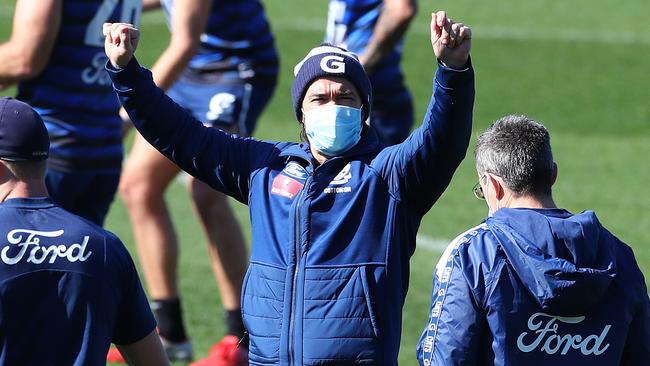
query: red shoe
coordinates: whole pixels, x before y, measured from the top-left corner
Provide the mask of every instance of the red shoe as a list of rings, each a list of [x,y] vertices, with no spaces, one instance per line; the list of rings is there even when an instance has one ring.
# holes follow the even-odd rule
[[[192,345],[190,341],[179,342],[177,343],[170,342],[161,337],[161,341],[168,358],[172,362],[190,362],[193,358]],[[126,363],[124,358],[116,347],[111,346],[107,354],[107,362],[114,363]]]
[[[205,358],[192,363],[188,366],[248,366],[248,350],[244,348],[239,347],[239,338],[233,335],[227,335],[217,343],[212,346],[209,351],[209,355]]]
[[[123,357],[120,352],[115,346],[111,346],[107,354],[106,360],[110,363],[126,363],[125,359]]]

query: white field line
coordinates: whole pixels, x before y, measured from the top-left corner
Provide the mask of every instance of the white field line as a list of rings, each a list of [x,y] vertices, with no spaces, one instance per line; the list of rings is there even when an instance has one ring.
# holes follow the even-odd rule
[[[431,251],[438,252],[442,253],[446,249],[450,242],[450,240],[441,238],[436,238],[429,236],[425,234],[418,234],[416,238],[416,248],[422,248]]]
[[[483,39],[506,40],[513,40],[522,41],[527,40],[548,41],[579,42],[609,44],[637,44],[650,45],[650,33],[644,33],[625,31],[612,32],[608,30],[594,30],[565,28],[549,29],[529,29],[511,26],[497,27],[491,26],[473,25],[474,38]],[[324,34],[326,19],[316,18],[289,19],[284,18],[271,19],[271,25],[273,29],[287,31],[318,31]],[[14,6],[4,4],[0,6],[0,19],[12,19]],[[146,16],[142,18],[142,24],[166,24],[162,16],[154,17]],[[424,35],[428,34],[426,27],[412,26],[409,32],[413,34]]]
[[[477,25],[473,27],[474,38],[482,39],[523,41],[527,40],[546,41],[577,42],[609,44],[637,44],[650,45],[650,33],[645,33],[620,31],[614,32],[603,30],[596,30],[561,28],[555,29],[528,29],[511,26],[498,27]],[[325,33],[325,19],[316,18],[308,19],[285,19],[271,19],[272,29],[286,31],[316,31]],[[411,26],[409,33],[420,35],[428,35],[428,30],[424,27]],[[143,19],[146,24],[163,24],[164,20],[160,17]]]
[[[595,43],[616,44],[639,44],[650,45],[650,33],[643,33],[619,31],[615,32],[608,31],[564,28],[552,29],[527,29],[519,27],[510,26],[498,27],[477,25],[472,27],[474,38],[483,39],[506,40],[527,40],[550,41],[577,42]],[[283,30],[308,31],[324,31],[325,27],[325,19],[277,19],[271,23],[273,29]],[[428,30],[424,27],[417,27],[412,26],[408,32],[413,34],[424,35],[428,35]]]

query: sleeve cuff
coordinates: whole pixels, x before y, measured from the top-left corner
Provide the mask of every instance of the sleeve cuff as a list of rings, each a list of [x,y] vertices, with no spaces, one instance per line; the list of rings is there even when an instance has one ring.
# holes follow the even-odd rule
[[[141,78],[141,67],[134,56],[124,68],[116,68],[111,64],[110,60],[106,62],[105,68],[109,75],[116,91],[127,91],[131,90],[133,85]]]
[[[453,89],[465,85],[473,79],[473,69],[470,56],[464,68],[460,69],[456,69],[445,65],[438,59],[438,68],[435,77],[435,83],[446,89]]]

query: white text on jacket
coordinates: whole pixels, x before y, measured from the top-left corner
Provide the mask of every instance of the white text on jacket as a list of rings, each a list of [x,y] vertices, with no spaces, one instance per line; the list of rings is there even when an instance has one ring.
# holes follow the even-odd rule
[[[541,346],[540,350],[549,354],[556,354],[559,350],[561,355],[565,355],[572,348],[578,350],[584,355],[600,355],[609,348],[609,344],[602,345],[612,325],[606,325],[600,334],[594,334],[586,336],[566,334],[564,335],[558,334],[559,322],[569,324],[578,324],[584,320],[585,316],[575,317],[559,317],[539,312],[531,315],[527,323],[528,328],[531,332],[529,337],[529,332],[524,332],[520,334],[517,340],[517,345],[520,350],[524,352],[531,352]],[[549,321],[542,327],[545,317]],[[527,344],[527,340],[532,342]]]
[[[41,237],[52,238],[60,237],[64,232],[64,230],[50,231],[39,231],[24,229],[14,229],[7,234],[7,240],[11,245],[4,247],[0,253],[0,257],[5,264],[14,265],[19,262],[28,254],[26,262],[31,263],[38,264],[42,263],[49,258],[49,263],[54,263],[57,258],[64,258],[73,263],[78,261],[83,262],[87,260],[93,252],[91,251],[86,252],[86,248],[89,240],[89,236],[84,236],[81,243],[74,243],[68,246],[62,244],[46,246],[40,246]],[[8,254],[13,245],[20,247],[19,251],[13,255]],[[30,251],[30,246],[33,246]]]

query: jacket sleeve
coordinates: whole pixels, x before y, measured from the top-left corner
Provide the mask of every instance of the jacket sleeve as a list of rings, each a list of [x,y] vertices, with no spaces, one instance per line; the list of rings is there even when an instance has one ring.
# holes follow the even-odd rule
[[[638,309],[631,321],[627,337],[621,364],[623,366],[644,365],[650,362],[650,299],[648,296],[647,288],[644,284],[641,294],[642,300]]]
[[[186,110],[177,104],[155,85],[150,71],[141,67],[134,58],[124,69],[115,69],[108,61],[106,68],[113,82],[114,89],[136,128],[145,139],[155,148],[185,171],[208,184],[213,188],[231,196],[243,203],[247,203],[249,178],[252,172],[266,164],[276,149],[276,144],[228,134],[216,128],[207,128]]]
[[[452,243],[439,262],[434,274],[432,298],[428,322],[422,334],[416,350],[418,361],[420,365],[428,366],[433,365],[476,365],[481,363],[479,357],[482,349],[483,335],[487,326],[483,311],[477,302],[464,273],[464,269],[458,253],[458,244]]]
[[[470,139],[474,97],[474,74],[470,61],[465,70],[454,70],[439,64],[433,84],[433,93],[422,125],[411,134],[403,143],[384,149],[375,160],[377,169],[388,182],[391,190],[402,198],[421,215],[427,212],[448,186],[454,172],[465,156]]]

